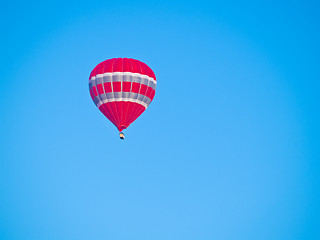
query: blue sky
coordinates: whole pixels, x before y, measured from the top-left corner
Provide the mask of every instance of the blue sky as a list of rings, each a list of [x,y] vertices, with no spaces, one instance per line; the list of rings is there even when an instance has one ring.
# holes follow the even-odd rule
[[[14,1],[2,4],[1,25],[1,48],[0,145],[0,240],[103,239],[123,240],[164,239],[222,239],[227,240],[320,239],[319,116],[319,4],[314,1],[249,1],[245,2],[227,1],[199,1],[87,1],[55,1],[51,3]],[[126,130],[126,141],[120,141],[116,129],[99,111],[91,100],[88,89],[88,75],[99,62],[114,57],[131,57],[147,63],[155,72],[158,82],[155,99],[145,113]]]

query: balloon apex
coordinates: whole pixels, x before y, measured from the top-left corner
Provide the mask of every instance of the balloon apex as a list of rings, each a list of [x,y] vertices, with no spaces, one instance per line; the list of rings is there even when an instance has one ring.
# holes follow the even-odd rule
[[[122,132],[119,133],[120,139],[124,140],[125,138],[124,133]]]

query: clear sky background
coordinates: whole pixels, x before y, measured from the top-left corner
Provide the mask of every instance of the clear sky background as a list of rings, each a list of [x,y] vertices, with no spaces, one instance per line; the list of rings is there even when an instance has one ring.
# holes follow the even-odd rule
[[[319,2],[310,1],[137,1],[6,1],[1,4],[0,24],[1,28],[0,137],[0,240],[108,239],[117,240],[292,240],[320,239],[320,208],[319,91],[320,35]],[[88,78],[91,71],[100,61],[115,57],[131,57],[147,63],[155,72],[158,82],[156,96],[149,108],[125,131],[126,141],[120,140],[116,129],[97,109],[89,95]]]

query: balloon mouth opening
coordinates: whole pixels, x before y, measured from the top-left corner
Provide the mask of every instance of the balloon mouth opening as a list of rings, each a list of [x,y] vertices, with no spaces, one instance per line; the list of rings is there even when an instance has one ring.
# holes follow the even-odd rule
[[[119,132],[120,132],[127,128],[128,127],[123,125],[118,127]]]

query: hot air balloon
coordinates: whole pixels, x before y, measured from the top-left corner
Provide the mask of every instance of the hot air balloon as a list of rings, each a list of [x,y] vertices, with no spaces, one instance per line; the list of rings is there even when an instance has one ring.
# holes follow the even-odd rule
[[[104,115],[116,126],[119,131],[120,138],[124,140],[124,135],[122,131],[127,128],[133,122],[145,111],[152,101],[154,97],[156,88],[156,78],[154,73],[151,68],[141,61],[129,58],[112,58],[104,61],[98,64],[92,71],[89,78],[89,88],[91,97],[95,104]]]

